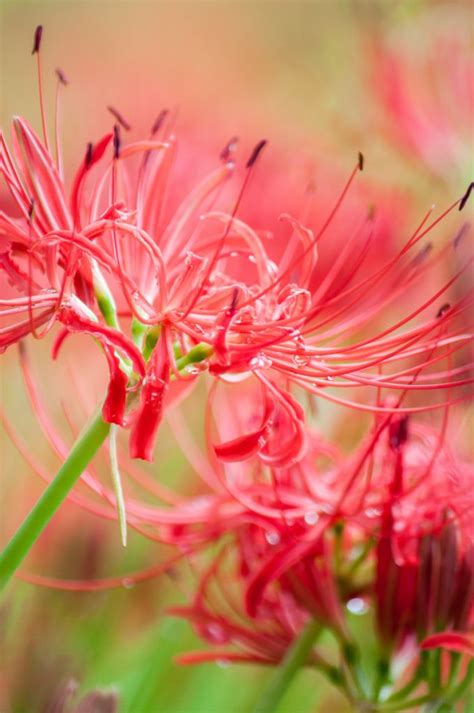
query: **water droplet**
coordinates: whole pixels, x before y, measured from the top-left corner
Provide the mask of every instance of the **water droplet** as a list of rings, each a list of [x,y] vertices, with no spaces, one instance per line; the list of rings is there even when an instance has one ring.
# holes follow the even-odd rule
[[[184,371],[188,374],[194,375],[198,375],[200,373],[200,369],[197,365],[193,364],[188,364],[187,366],[186,364]]]
[[[251,255],[248,256],[249,261],[253,263],[254,264],[256,264],[257,261],[255,256],[251,254]]]
[[[362,615],[366,613],[369,608],[367,604],[363,598],[356,597],[349,600],[346,605],[347,609],[353,614],[358,615]]]
[[[293,360],[297,367],[301,368],[308,365],[311,361],[311,357],[306,353],[306,347],[303,346],[299,348],[298,352],[293,355]]]
[[[275,262],[271,260],[267,260],[267,269],[268,273],[272,276],[274,276],[277,274],[278,270],[277,266]]]
[[[220,658],[216,660],[216,664],[219,668],[224,669],[229,668],[231,665],[231,661],[228,659],[222,658]]]
[[[206,626],[205,631],[207,638],[214,643],[219,644],[224,643],[228,641],[228,637],[222,626],[216,622],[211,622]]]
[[[128,589],[132,589],[135,587],[135,583],[132,579],[128,578],[124,578],[123,580],[122,578],[122,584],[124,588]]]
[[[272,363],[271,359],[264,354],[260,353],[255,357],[250,360],[250,365],[252,369],[267,369],[271,367]]]
[[[230,253],[230,257],[235,258],[236,256],[237,258],[239,254],[238,251],[231,251]]]
[[[280,540],[280,536],[278,532],[274,531],[266,531],[265,534],[265,538],[269,545],[275,546],[279,544]]]
[[[319,516],[317,512],[313,511],[305,514],[304,518],[304,522],[308,525],[315,525],[319,519]]]
[[[374,507],[370,507],[365,510],[365,515],[369,518],[377,518],[382,514],[382,510],[380,508]]]

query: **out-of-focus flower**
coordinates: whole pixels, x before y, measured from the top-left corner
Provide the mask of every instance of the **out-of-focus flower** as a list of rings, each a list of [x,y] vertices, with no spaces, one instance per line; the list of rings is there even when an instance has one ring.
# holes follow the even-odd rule
[[[377,620],[382,639],[389,650],[402,645],[407,636],[415,636],[424,643],[422,648],[430,648],[431,644],[443,646],[443,635],[447,648],[472,626],[472,611],[474,588],[474,545],[472,537],[472,466],[455,458],[443,440],[443,434],[437,434],[423,426],[411,424],[409,437],[405,418],[394,423],[389,433],[389,446],[379,466],[385,471],[382,497],[377,506],[380,510],[380,530],[376,552],[377,563],[376,583]],[[377,478],[373,485],[377,491]]]
[[[463,34],[459,26],[453,31],[444,27],[450,23],[428,15],[425,19],[424,32],[431,38],[428,46],[419,39],[420,27],[417,33],[411,37],[409,32],[391,44],[389,39],[374,38],[368,53],[372,81],[377,107],[382,113],[382,128],[391,140],[409,156],[415,156],[437,176],[442,179],[457,177],[464,181],[469,177],[466,172],[472,168],[474,97],[474,65],[469,33]]]

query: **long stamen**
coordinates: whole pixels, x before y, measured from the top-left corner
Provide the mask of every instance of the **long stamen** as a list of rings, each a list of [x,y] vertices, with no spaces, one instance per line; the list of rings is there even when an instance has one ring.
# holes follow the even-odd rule
[[[202,281],[202,285],[194,297],[182,318],[184,320],[192,310],[202,295],[208,284],[209,279],[218,261],[225,243],[225,241],[230,232],[232,225],[251,177],[256,161],[267,143],[267,140],[261,140],[254,148],[246,164],[246,174],[241,188],[236,200],[231,214],[231,218],[224,229],[216,250],[210,262]],[[229,153],[229,143],[224,150],[224,154]],[[236,143],[234,138],[233,143]]]
[[[69,82],[64,73],[60,68],[56,69],[57,82],[55,100],[55,147],[56,163],[61,179],[64,175],[60,137],[60,102],[61,86],[67,86]]]
[[[41,60],[41,52],[40,52],[43,30],[43,25],[38,25],[35,31],[32,54],[36,55],[38,82],[39,96],[41,116],[42,128],[45,148],[49,153],[49,145],[47,133],[46,118],[43,90],[43,82]]]

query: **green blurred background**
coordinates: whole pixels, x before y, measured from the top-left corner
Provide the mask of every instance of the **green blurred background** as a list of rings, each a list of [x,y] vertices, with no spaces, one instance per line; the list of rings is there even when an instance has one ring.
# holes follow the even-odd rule
[[[359,149],[366,154],[369,180],[383,184],[389,191],[396,186],[407,196],[420,201],[417,216],[435,200],[460,196],[472,160],[444,172],[443,179],[389,141],[380,129],[380,113],[369,87],[367,40],[376,37],[416,58],[432,51],[439,30],[460,38],[472,47],[472,5],[468,2],[379,1],[247,2],[11,2],[1,1],[1,119],[6,132],[13,114],[22,114],[39,126],[35,65],[30,54],[34,27],[44,24],[44,56],[47,102],[52,108],[54,95],[53,67],[60,66],[72,82],[64,94],[63,131],[66,167],[79,160],[86,142],[110,128],[106,104],[116,105],[134,126],[134,136],[147,131],[159,110],[166,106],[177,112],[177,129],[192,134],[196,143],[221,145],[235,132],[253,142],[264,136],[286,152],[293,146],[336,167],[349,167]],[[244,713],[250,710],[269,672],[253,666],[208,664],[185,669],[173,664],[173,655],[201,646],[186,623],[164,617],[167,606],[184,602],[192,577],[179,570],[134,587],[96,593],[70,593],[38,588],[17,579],[1,602],[3,683],[0,693],[0,713],[53,713],[52,703],[66,680],[75,679],[84,693],[98,687],[117,691],[121,713]],[[24,564],[24,571],[68,578],[92,578],[124,574],[163,560],[170,552],[132,533],[126,551],[120,547],[116,524],[98,519],[67,503]],[[2,359],[2,408],[15,428],[21,433],[33,458],[52,473],[60,462],[49,450],[31,412],[18,365],[17,352],[13,348]],[[44,486],[11,443],[8,435],[2,432],[2,536],[7,539]],[[315,674],[303,672],[278,709],[282,713],[347,711],[344,702]],[[56,421],[71,440],[61,407],[62,391],[70,376],[65,366],[61,377],[48,366],[48,343],[31,344],[34,368]],[[197,481],[166,427],[161,435],[157,463],[149,468],[150,474],[176,486]],[[97,394],[104,377],[88,347],[81,345],[81,370],[76,379],[93,378]],[[364,634],[370,659],[369,613],[353,622]],[[191,402],[185,416],[198,433],[199,415]],[[71,407],[78,427],[83,417],[77,404]]]

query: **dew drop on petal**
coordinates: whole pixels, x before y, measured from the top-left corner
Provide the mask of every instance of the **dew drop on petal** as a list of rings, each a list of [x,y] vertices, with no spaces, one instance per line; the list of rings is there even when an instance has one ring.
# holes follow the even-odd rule
[[[222,626],[216,622],[211,622],[206,626],[205,631],[207,638],[214,643],[219,644],[224,643],[228,641],[228,637]]]
[[[262,353],[260,353],[256,356],[250,360],[250,365],[252,369],[269,369],[272,365],[272,360]]]
[[[135,583],[132,579],[128,578],[123,578],[122,580],[122,584],[125,589],[132,589],[135,587]]]
[[[372,518],[377,518],[382,514],[382,510],[380,508],[374,507],[370,507],[365,510],[365,515],[369,518],[374,519]]]
[[[298,352],[293,355],[293,360],[297,367],[301,368],[308,365],[311,361],[311,357],[306,353],[306,348],[302,346],[301,348],[300,346]]]
[[[265,538],[269,545],[275,546],[279,544],[280,540],[280,535],[275,531],[266,531],[265,534]]]
[[[308,525],[315,525],[319,519],[319,516],[317,512],[313,511],[306,513],[304,517],[304,522]]]
[[[224,669],[229,668],[231,665],[231,661],[228,659],[222,658],[220,658],[216,660],[216,664],[219,668]]]
[[[357,615],[362,615],[366,613],[369,608],[367,604],[364,599],[358,597],[354,597],[347,602],[346,607],[352,614]]]
[[[193,364],[188,364],[187,366],[186,364],[184,371],[188,374],[195,375],[199,375],[200,371],[199,367]]]

